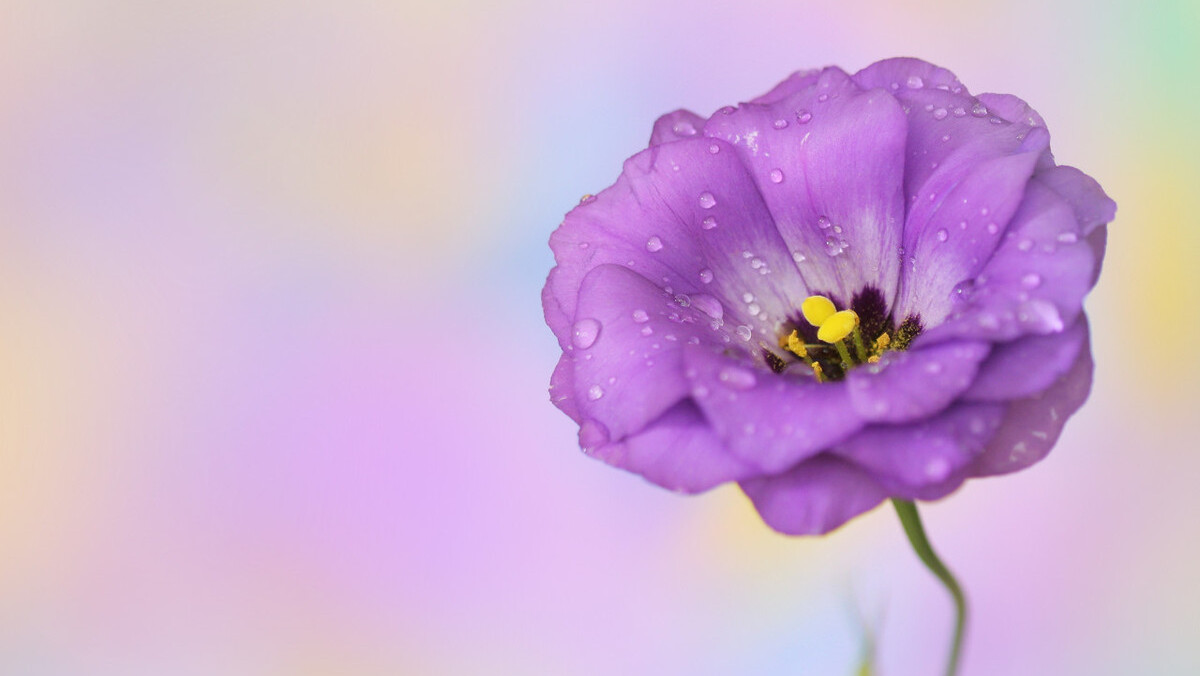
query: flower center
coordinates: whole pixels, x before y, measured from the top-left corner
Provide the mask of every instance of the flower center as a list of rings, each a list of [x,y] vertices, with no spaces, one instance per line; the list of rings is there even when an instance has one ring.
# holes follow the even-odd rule
[[[802,363],[810,370],[818,382],[840,380],[855,366],[878,362],[883,353],[890,350],[905,350],[922,329],[919,317],[911,315],[897,326],[886,310],[881,296],[877,290],[870,288],[856,295],[848,308],[839,311],[833,300],[823,295],[812,295],[801,304],[802,321],[798,319],[786,324],[778,342],[782,355],[764,347],[764,357],[774,372],[782,373]]]

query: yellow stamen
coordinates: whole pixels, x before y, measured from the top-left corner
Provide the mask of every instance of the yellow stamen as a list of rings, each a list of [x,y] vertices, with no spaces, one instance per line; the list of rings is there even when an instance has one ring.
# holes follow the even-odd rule
[[[823,382],[823,376],[822,369],[819,362],[814,361],[811,365],[817,382]]]
[[[834,344],[842,360],[843,367],[848,368],[855,364],[844,341],[839,341]]]
[[[867,358],[867,363],[871,363],[872,364],[877,363],[881,360],[879,355],[872,355]]]
[[[874,348],[876,353],[886,350],[890,344],[891,341],[889,335],[885,332],[876,339]]]
[[[808,355],[806,347],[804,343],[800,338],[797,330],[793,330],[786,338],[786,348],[801,358],[807,358]]]
[[[823,321],[818,330],[818,339],[828,343],[836,343],[842,340],[852,333],[859,323],[859,316],[852,310],[844,310],[835,313]]]
[[[814,295],[809,297],[802,302],[801,311],[807,321],[814,326],[820,327],[831,317],[836,313],[836,308],[832,301],[827,297]]]

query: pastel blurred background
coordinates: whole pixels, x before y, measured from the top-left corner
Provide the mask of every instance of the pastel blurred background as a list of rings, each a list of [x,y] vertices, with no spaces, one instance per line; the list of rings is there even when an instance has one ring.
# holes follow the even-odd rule
[[[966,584],[975,606],[964,674],[1200,674],[1200,414],[1200,126],[1200,3],[1175,2],[703,2],[615,0],[585,8],[547,0],[407,2],[106,2],[0,2],[0,674],[21,675],[554,674],[850,674],[873,636],[880,675],[931,674],[940,669],[952,618],[949,600],[909,551],[893,512],[881,508],[823,539],[789,539],[767,530],[735,487],[683,499],[589,459],[577,450],[574,425],[548,403],[545,386],[559,351],[542,321],[538,293],[552,261],[546,238],[581,195],[610,185],[626,157],[645,145],[655,116],[681,106],[703,113],[762,93],[793,70],[835,63],[853,71],[885,56],[916,55],[953,69],[972,90],[1018,93],[1045,115],[1058,161],[1092,173],[1120,204],[1101,284],[1089,301],[1098,371],[1094,393],[1047,461],[1020,475],[974,482],[924,511],[931,538]]]

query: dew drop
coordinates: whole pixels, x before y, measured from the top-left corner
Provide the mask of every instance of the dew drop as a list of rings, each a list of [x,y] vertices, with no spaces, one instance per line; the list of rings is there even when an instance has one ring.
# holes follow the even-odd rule
[[[1022,239],[1017,245],[1018,250],[1023,251],[1029,251],[1033,246],[1033,241],[1030,239]]]
[[[848,246],[847,242],[833,237],[826,238],[825,245],[826,253],[831,256],[841,255]]]
[[[1022,277],[1021,283],[1024,288],[1031,290],[1036,289],[1041,283],[1041,278],[1039,274],[1035,273],[1028,273]]]
[[[998,224],[994,223],[989,223],[986,227],[987,232],[990,234],[995,234],[998,232],[999,228]]]
[[[777,184],[782,182],[784,178],[783,172],[779,169],[772,169],[769,175],[771,181]]]
[[[699,194],[699,203],[702,209],[710,209],[716,205],[716,201],[715,198],[711,192],[706,191]]]
[[[795,262],[798,263],[804,262],[806,259],[805,255],[799,251],[792,251],[792,257]]]
[[[646,249],[650,252],[659,252],[663,247],[663,241],[657,236],[651,236],[646,243]]]
[[[972,116],[977,117],[983,117],[987,116],[988,112],[987,107],[980,103],[976,103],[973,107],[971,111]]]
[[[752,336],[752,330],[750,326],[746,325],[739,325],[736,329],[736,335],[744,341],[750,341]]]
[[[751,292],[747,292],[742,295],[743,302],[750,303],[754,301],[754,296]]]
[[[595,201],[596,197],[592,194],[586,194],[581,197],[579,204],[587,204],[591,202]]]
[[[761,311],[761,309],[759,305],[755,303],[750,303],[747,308],[747,312],[752,316],[758,316]]]
[[[704,230],[711,230],[717,227],[717,222],[714,216],[707,216],[701,223],[701,228]]]
[[[828,100],[829,98],[829,94],[825,93],[823,93],[818,96],[818,101],[820,102],[824,102]]]
[[[812,118],[812,114],[806,110],[800,110],[796,112],[797,121],[801,124],[807,124]]]
[[[927,373],[932,374],[936,374],[941,372],[943,367],[941,363],[935,362],[930,362],[925,365],[924,369]]]
[[[719,145],[715,143],[709,145],[709,152],[714,155],[719,153],[720,149]]]
[[[908,88],[913,89],[919,89],[924,86],[924,82],[922,78],[916,75],[913,75],[908,77],[906,84]]]
[[[936,237],[939,242],[945,242],[949,239],[949,234],[947,230],[943,228],[944,229],[939,229],[936,233]]]
[[[702,269],[699,273],[699,277],[703,284],[709,284],[713,281],[714,277],[713,272],[709,269]]]
[[[588,389],[587,395],[589,400],[594,401],[601,399],[604,395],[604,389],[599,385],[593,385]]]
[[[1076,242],[1078,238],[1076,234],[1068,231],[1059,234],[1056,239],[1060,242],[1065,243],[1072,243]]]
[[[965,109],[962,107],[956,107],[952,110],[952,114],[956,117],[963,117],[967,114]]]
[[[718,377],[721,382],[734,389],[745,390],[749,389],[755,386],[757,382],[756,376],[750,371],[741,368],[733,367],[726,367],[721,370]]]
[[[646,323],[649,319],[648,313],[644,310],[638,309],[632,312],[632,317],[635,323]]]
[[[947,108],[938,108],[934,109],[932,113],[933,118],[937,120],[941,120],[947,117],[948,113]]]
[[[649,325],[642,327],[641,332],[642,336],[649,336],[653,334],[653,328]]]
[[[787,120],[782,118],[774,121],[773,126],[775,129],[780,130],[786,128],[789,124]]]
[[[574,324],[572,334],[572,342],[578,349],[588,349],[593,345],[598,337],[601,330],[601,325],[598,320],[591,318],[586,318],[578,321]]]
[[[692,302],[691,298],[686,294],[679,294],[674,297],[677,304],[685,308],[690,307]]]
[[[825,216],[820,216],[818,219],[817,224],[820,229],[826,229],[830,228],[832,224],[830,220]]]

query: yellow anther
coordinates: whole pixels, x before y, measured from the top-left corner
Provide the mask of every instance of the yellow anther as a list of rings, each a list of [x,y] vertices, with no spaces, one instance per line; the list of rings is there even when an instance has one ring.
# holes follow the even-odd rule
[[[802,313],[807,321],[814,326],[820,327],[831,317],[837,312],[835,306],[831,300],[827,297],[814,295],[809,297],[802,302],[801,309]]]
[[[844,310],[833,314],[823,322],[818,330],[818,339],[828,343],[836,343],[842,340],[852,333],[859,323],[859,316],[852,310]]]
[[[807,350],[804,343],[800,338],[797,330],[793,330],[786,338],[786,348],[801,358],[807,357]]]
[[[867,358],[867,363],[871,363],[872,364],[877,363],[881,360],[879,355],[872,355]]]
[[[823,382],[823,376],[822,369],[819,362],[814,361],[811,365],[817,382]]]
[[[891,341],[889,336],[887,333],[883,333],[876,339],[874,348],[876,352],[881,352],[889,346]]]

